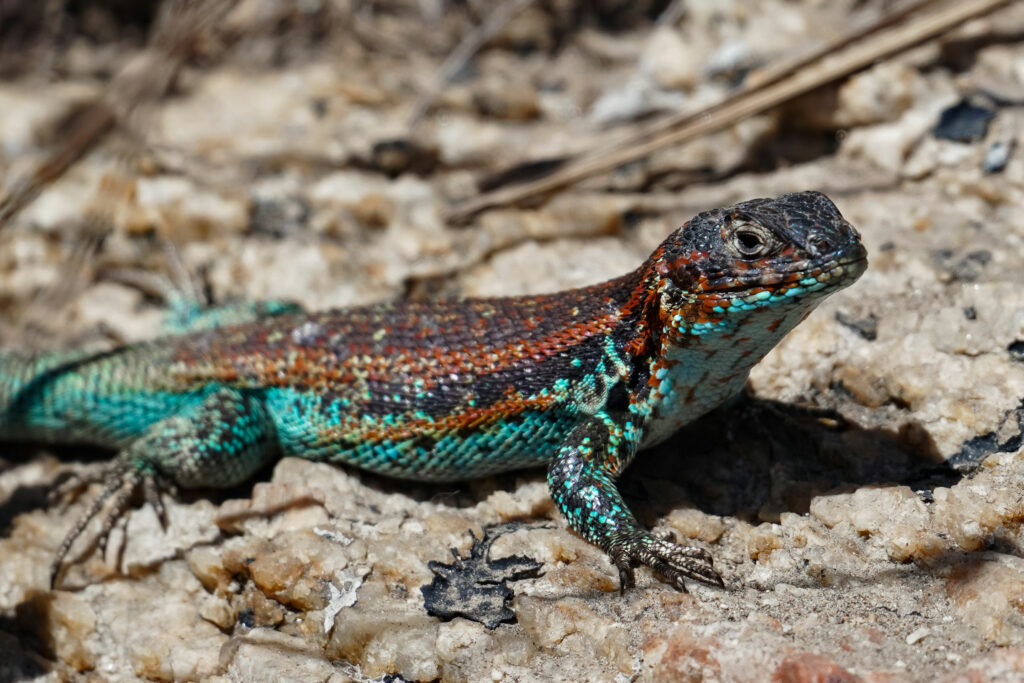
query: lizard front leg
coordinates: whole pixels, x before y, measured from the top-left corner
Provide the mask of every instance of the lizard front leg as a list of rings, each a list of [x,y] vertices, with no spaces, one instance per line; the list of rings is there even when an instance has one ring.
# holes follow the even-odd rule
[[[55,583],[66,555],[92,519],[99,514],[109,499],[113,501],[104,515],[99,540],[101,547],[116,522],[124,513],[137,491],[142,490],[147,502],[153,505],[163,523],[165,516],[158,489],[163,485],[176,485],[186,488],[222,488],[239,484],[252,476],[278,453],[276,434],[271,420],[259,396],[228,388],[217,388],[188,408],[153,424],[136,440],[120,453],[106,470],[93,479],[78,479],[58,488],[57,495],[70,494],[92,481],[104,482],[103,489],[73,526],[57,550],[51,569],[51,586]]]
[[[658,538],[641,526],[625,504],[615,484],[615,479],[631,458],[637,447],[636,439],[625,432],[626,419],[619,420],[604,412],[599,412],[579,425],[564,442],[549,467],[548,482],[552,498],[575,531],[607,552],[620,573],[620,592],[634,585],[634,567],[645,564],[663,575],[678,589],[685,591],[684,578],[691,578],[720,586],[724,585],[719,575],[713,568],[711,555],[700,548],[683,546]]]

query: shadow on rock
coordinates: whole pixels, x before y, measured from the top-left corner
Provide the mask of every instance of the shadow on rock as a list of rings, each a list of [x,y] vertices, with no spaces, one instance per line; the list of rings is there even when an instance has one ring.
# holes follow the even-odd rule
[[[897,429],[863,429],[833,413],[813,411],[774,401],[744,396],[698,420],[654,448],[640,454],[619,485],[638,513],[652,503],[658,507],[650,511],[659,515],[687,501],[706,513],[735,517],[752,522],[778,522],[781,512],[807,513],[813,496],[840,488],[854,489],[869,484],[895,484],[908,486],[929,503],[933,488],[954,485],[965,473],[944,462],[926,429],[912,422]]]

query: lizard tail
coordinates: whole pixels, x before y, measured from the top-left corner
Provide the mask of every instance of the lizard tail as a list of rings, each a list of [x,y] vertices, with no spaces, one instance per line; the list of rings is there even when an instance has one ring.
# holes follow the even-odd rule
[[[16,352],[0,350],[0,415],[4,412],[19,391],[30,371],[31,364],[27,355]]]
[[[26,421],[26,411],[31,409],[40,391],[44,391],[53,376],[61,374],[62,370],[84,355],[80,352],[64,352],[30,353],[2,350],[0,354],[0,437],[18,437]]]

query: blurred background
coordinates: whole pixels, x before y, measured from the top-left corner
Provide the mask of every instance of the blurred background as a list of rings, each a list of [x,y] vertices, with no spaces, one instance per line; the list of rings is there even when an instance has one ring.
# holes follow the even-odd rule
[[[25,346],[109,343],[151,334],[159,313],[157,283],[139,272],[166,276],[176,288],[189,284],[214,301],[242,298],[291,298],[316,309],[405,296],[521,293],[583,284],[633,268],[663,236],[695,211],[758,193],[880,187],[930,175],[931,139],[943,111],[964,100],[958,151],[993,154],[992,167],[1006,165],[1014,141],[1004,114],[990,132],[989,121],[1022,100],[1020,40],[1024,11],[1018,3],[773,0],[641,2],[549,0],[404,0],[2,1],[0,18],[0,343]],[[880,28],[916,28],[951,9],[975,21],[948,20],[942,31],[892,38]],[[741,96],[781,77],[807,81],[758,103]],[[707,125],[680,144],[664,138],[689,117]],[[758,188],[755,179],[793,168],[805,170]],[[518,196],[501,197],[532,182],[541,184]],[[721,112],[719,104],[739,101],[740,111]],[[850,43],[866,55],[844,57]],[[544,244],[571,239],[574,248]],[[838,51],[839,69],[827,69]]]

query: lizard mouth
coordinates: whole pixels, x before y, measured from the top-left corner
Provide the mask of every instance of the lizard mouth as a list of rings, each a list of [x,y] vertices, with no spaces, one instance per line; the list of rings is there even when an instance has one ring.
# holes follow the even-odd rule
[[[857,248],[826,259],[814,262],[803,260],[781,265],[777,264],[747,272],[732,274],[706,282],[702,292],[728,298],[746,299],[751,296],[762,299],[775,295],[795,296],[799,294],[835,290],[850,285],[863,274],[868,264],[866,251],[860,244]]]

